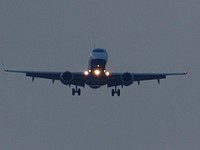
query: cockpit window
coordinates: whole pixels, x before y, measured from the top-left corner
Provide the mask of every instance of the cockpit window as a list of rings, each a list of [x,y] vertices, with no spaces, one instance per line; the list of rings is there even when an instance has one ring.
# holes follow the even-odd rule
[[[94,58],[101,57],[106,58],[107,60],[108,55],[106,51],[107,50],[105,50],[101,48],[96,48],[95,50],[94,48],[90,54],[91,57],[96,57]]]
[[[101,49],[94,49],[93,52],[105,52],[105,50]]]

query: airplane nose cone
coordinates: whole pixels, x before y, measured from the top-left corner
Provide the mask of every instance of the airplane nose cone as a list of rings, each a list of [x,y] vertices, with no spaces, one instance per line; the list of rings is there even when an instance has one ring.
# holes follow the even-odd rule
[[[108,56],[107,52],[103,49],[97,48],[99,49],[94,49],[91,53],[90,55],[92,59],[102,59],[107,61],[108,57]]]

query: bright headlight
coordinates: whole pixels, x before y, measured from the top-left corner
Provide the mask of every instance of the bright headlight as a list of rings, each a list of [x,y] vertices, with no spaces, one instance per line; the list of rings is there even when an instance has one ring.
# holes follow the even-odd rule
[[[106,76],[109,76],[111,74],[109,72],[105,72]]]
[[[84,71],[84,75],[86,76],[90,73],[88,71]]]
[[[100,73],[100,70],[96,70],[94,71],[95,75],[98,75],[96,76],[100,75],[101,71]]]

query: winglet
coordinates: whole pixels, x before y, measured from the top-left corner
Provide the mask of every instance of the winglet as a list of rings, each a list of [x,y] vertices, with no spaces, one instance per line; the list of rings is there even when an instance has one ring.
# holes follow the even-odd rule
[[[183,73],[185,74],[183,75],[187,75],[189,72],[189,71],[187,71]]]
[[[6,69],[2,61],[2,67],[5,72],[8,72],[8,69]]]
[[[189,73],[190,67],[189,65],[188,68],[186,72],[183,73],[186,75]]]

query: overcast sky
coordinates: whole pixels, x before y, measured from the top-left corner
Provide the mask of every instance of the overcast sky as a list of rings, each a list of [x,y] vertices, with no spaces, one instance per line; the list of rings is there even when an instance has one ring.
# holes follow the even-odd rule
[[[0,0],[0,58],[9,69],[35,70],[42,71],[84,71],[87,67],[87,63],[90,52],[94,46],[107,49],[109,55],[108,70],[122,72],[183,72],[189,68],[189,75],[172,77],[162,80],[159,86],[156,81],[142,82],[140,86],[135,84],[121,91],[121,97],[111,97],[111,90],[104,87],[94,91],[88,87],[82,90],[82,97],[71,96],[71,89],[57,81],[53,86],[50,80],[36,79],[34,83],[22,74],[15,74],[0,72],[0,149],[5,150],[88,150],[154,150],[158,149],[167,150],[197,150],[200,146],[200,100],[199,96],[200,84],[200,64],[199,60],[200,54],[200,0],[86,0]]]

